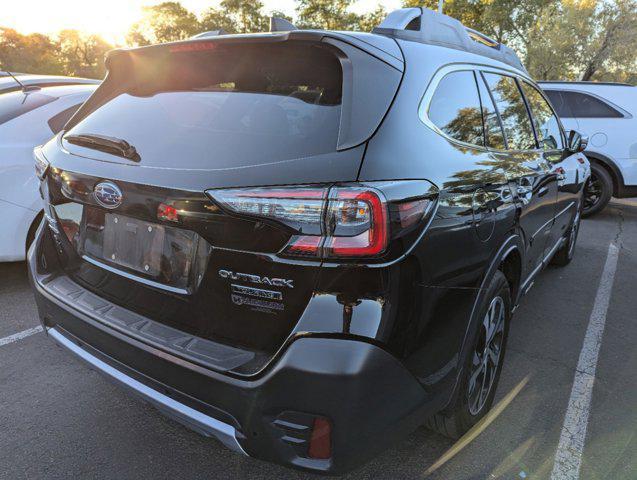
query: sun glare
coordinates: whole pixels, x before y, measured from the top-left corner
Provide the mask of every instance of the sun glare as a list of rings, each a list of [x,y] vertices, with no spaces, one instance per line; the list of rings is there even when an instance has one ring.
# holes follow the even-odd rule
[[[131,25],[141,17],[142,5],[157,3],[152,1],[140,2],[128,0],[111,0],[107,2],[92,2],[84,0],[62,0],[54,2],[47,0],[31,0],[29,9],[25,9],[22,3],[7,0],[3,0],[2,13],[0,20],[0,26],[9,27],[25,34],[38,32],[53,35],[64,29],[75,29],[83,32],[98,34],[111,44],[123,44],[127,33]]]

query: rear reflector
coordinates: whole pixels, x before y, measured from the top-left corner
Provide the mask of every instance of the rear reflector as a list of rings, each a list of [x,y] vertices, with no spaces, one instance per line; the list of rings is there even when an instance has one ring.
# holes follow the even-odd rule
[[[322,417],[318,417],[314,419],[308,453],[308,457],[315,459],[327,459],[331,458],[331,443],[332,429],[330,421],[326,418]]]

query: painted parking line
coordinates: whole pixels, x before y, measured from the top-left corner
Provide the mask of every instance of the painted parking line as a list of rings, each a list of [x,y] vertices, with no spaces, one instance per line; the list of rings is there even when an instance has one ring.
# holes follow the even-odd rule
[[[30,336],[39,333],[43,331],[42,326],[37,326],[17,333],[0,339],[0,347],[5,345],[10,344]]]
[[[619,253],[618,244],[610,243],[607,258],[601,278],[575,373],[573,385],[556,454],[551,476],[551,480],[579,480],[579,475],[587,428],[597,364],[600,349],[616,270]]]

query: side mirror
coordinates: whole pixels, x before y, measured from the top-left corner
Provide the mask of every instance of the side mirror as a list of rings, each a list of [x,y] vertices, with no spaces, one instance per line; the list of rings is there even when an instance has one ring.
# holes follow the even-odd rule
[[[572,153],[578,153],[584,151],[588,144],[588,137],[581,134],[575,130],[571,130],[569,136],[567,149]]]

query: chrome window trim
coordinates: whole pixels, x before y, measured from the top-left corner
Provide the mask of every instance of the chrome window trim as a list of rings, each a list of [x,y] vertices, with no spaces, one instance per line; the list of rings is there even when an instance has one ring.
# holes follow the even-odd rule
[[[455,63],[443,66],[435,72],[426,88],[418,106],[418,116],[421,122],[433,131],[447,140],[458,145],[480,151],[498,153],[540,152],[545,153],[546,151],[540,148],[523,150],[505,149],[498,149],[472,144],[455,139],[448,135],[435,125],[428,115],[428,112],[432,98],[436,91],[442,79],[448,74],[459,71],[472,71],[476,76],[480,73],[492,73],[512,77],[520,81],[525,81],[541,91],[543,90],[529,77],[517,71],[497,66],[481,64],[467,63]]]
[[[190,290],[174,287],[157,282],[129,273],[101,262],[92,258],[87,255],[83,255],[82,259],[98,267],[113,273],[124,277],[134,281],[139,282],[152,287],[183,295],[188,295],[192,292],[188,291]]]

